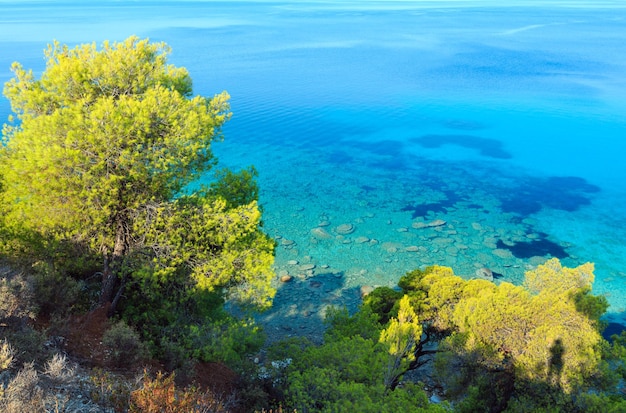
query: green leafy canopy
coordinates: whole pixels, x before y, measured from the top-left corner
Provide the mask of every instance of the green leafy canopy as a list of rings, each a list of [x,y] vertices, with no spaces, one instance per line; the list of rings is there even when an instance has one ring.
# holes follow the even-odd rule
[[[210,97],[192,96],[192,81],[187,71],[167,63],[168,46],[132,36],[121,43],[87,44],[73,48],[54,42],[45,52],[46,68],[39,79],[16,62],[12,68],[14,77],[6,83],[4,90],[17,119],[3,128],[3,144],[0,150],[0,206],[5,226],[17,232],[31,231],[44,238],[83,244],[102,256],[104,264],[101,304],[115,300],[133,269],[149,267],[164,277],[174,269],[188,272],[198,288],[210,289],[234,286],[235,297],[260,306],[268,306],[274,293],[270,285],[273,245],[260,229],[261,220],[255,185],[250,184],[253,173],[237,174],[222,172],[217,176],[230,182],[186,196],[182,192],[216,164],[210,145],[222,139],[221,127],[230,117],[227,92]]]

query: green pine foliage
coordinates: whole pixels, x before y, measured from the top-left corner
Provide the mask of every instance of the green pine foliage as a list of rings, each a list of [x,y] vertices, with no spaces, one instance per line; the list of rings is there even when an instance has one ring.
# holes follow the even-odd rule
[[[267,308],[275,292],[269,284],[272,274],[273,242],[260,231],[261,215],[256,200],[258,193],[254,168],[238,173],[220,170],[211,189],[188,193],[191,184],[209,172],[217,164],[210,145],[222,139],[221,127],[230,117],[227,92],[210,97],[192,96],[191,79],[187,71],[167,63],[169,48],[164,44],[131,37],[121,43],[87,44],[72,48],[55,42],[45,51],[46,69],[39,78],[16,62],[12,68],[14,77],[5,84],[4,93],[11,103],[16,122],[4,126],[0,155],[0,205],[4,234],[14,235],[14,241],[4,243],[16,250],[20,246],[31,246],[33,255],[59,245],[75,245],[93,257],[100,255],[102,279],[100,305],[111,302],[115,309],[129,279],[147,271],[164,279],[184,271],[189,278],[189,288],[223,291],[245,304]],[[54,247],[47,259],[54,261],[67,259]]]
[[[409,362],[410,355],[404,350],[412,348],[409,343],[415,336],[420,328],[408,317],[393,318],[387,330],[378,321],[377,316],[364,306],[361,311],[351,316],[344,310],[329,311],[327,322],[329,326],[323,344],[319,345],[303,342],[278,343],[272,353],[275,358],[281,356],[285,366],[278,382],[288,408],[300,412],[443,412],[448,411],[447,406],[430,404],[426,395],[416,384],[408,383],[392,388],[390,384],[399,376],[398,363]],[[406,305],[401,305],[401,312],[412,313]]]
[[[373,313],[378,315],[378,321],[383,324],[387,323],[392,318],[397,316],[398,310],[398,306],[396,305],[403,296],[403,292],[387,287],[379,287],[363,298],[363,307],[370,309]]]
[[[417,316],[431,328],[439,330],[442,335],[435,364],[439,379],[445,384],[449,396],[463,401],[457,407],[462,411],[540,411],[586,411],[580,397],[590,391],[610,394],[617,382],[613,369],[607,368],[607,364],[619,364],[620,356],[607,354],[607,344],[600,335],[602,325],[598,320],[606,308],[606,300],[590,295],[593,278],[593,264],[585,264],[573,269],[563,267],[556,258],[528,272],[524,286],[517,286],[504,282],[497,285],[484,280],[465,280],[453,274],[452,270],[436,266],[407,274],[399,283],[405,292],[414,299]]]
[[[247,316],[240,320],[227,314],[223,307],[227,299],[244,311],[269,308],[276,290],[269,284],[273,276],[274,241],[263,233],[255,169],[251,167],[239,172],[215,168],[217,164],[211,145],[222,140],[221,126],[230,118],[227,92],[210,97],[194,96],[188,70],[168,64],[169,46],[133,36],[122,42],[80,45],[73,48],[55,42],[45,51],[46,69],[39,77],[16,62],[12,68],[14,77],[5,84],[4,95],[9,99],[14,116],[3,129],[0,151],[0,229],[2,252],[28,272],[28,285],[34,296],[32,302],[38,313],[57,318],[103,305],[127,323],[110,330],[106,340],[113,350],[148,346],[151,353],[173,368],[186,366],[190,360],[239,362],[261,347],[264,335]],[[202,176],[212,178],[209,187],[193,187]]]

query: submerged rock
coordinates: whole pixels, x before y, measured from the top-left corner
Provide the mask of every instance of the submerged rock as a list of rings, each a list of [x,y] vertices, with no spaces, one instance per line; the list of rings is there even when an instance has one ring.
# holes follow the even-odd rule
[[[454,243],[455,239],[451,238],[439,237],[435,238],[433,238],[431,242],[438,245],[442,246],[447,245]]]
[[[350,234],[354,232],[356,228],[353,224],[348,223],[346,224],[342,224],[336,227],[335,230],[338,234],[342,235],[346,235]]]
[[[403,245],[399,243],[390,242],[386,242],[382,244],[382,247],[386,252],[391,253],[395,253],[402,248],[403,248]]]
[[[437,219],[430,222],[425,222],[417,221],[412,223],[412,227],[416,229],[430,228],[439,227],[445,225],[447,222],[441,219]]]
[[[513,256],[513,255],[511,252],[511,251],[504,249],[499,249],[497,248],[493,250],[493,254],[501,258],[505,258],[505,259],[514,257]]]
[[[316,238],[321,239],[328,239],[332,238],[332,235],[325,230],[325,229],[321,227],[317,227],[311,230],[311,234]]]
[[[493,281],[494,279],[493,273],[489,268],[483,267],[478,269],[477,269],[475,273],[477,278],[484,279],[489,281]]]

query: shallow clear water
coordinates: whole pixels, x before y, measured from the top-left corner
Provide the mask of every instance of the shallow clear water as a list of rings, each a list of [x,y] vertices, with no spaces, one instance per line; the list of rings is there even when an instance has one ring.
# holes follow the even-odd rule
[[[173,48],[172,63],[189,68],[198,94],[212,94],[225,89],[232,95],[233,118],[225,129],[226,141],[214,147],[222,162],[234,168],[254,164],[259,171],[266,231],[278,241],[276,271],[295,277],[290,283],[280,284],[275,308],[261,318],[279,333],[315,334],[327,305],[357,306],[362,285],[394,285],[407,270],[435,263],[452,266],[458,274],[471,278],[480,267],[490,267],[503,280],[519,282],[525,270],[555,255],[571,267],[590,260],[596,264],[595,292],[609,297],[611,321],[626,322],[626,161],[626,80],[626,10],[617,2],[545,2],[539,7],[518,2],[504,8],[488,1],[346,2],[303,3],[257,2],[91,2],[88,7],[78,3],[0,1],[0,80],[7,81],[10,62],[16,60],[41,72],[43,47],[53,39],[68,43],[123,39],[132,33],[168,43]],[[445,226],[415,228],[413,223],[446,220]],[[340,234],[342,224],[352,224],[353,233]],[[2,116],[10,111],[6,100],[0,102]]]

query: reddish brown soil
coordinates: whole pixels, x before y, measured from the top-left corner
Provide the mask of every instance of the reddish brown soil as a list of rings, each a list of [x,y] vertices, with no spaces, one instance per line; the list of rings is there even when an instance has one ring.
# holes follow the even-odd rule
[[[78,316],[72,316],[68,322],[68,329],[66,345],[66,349],[70,355],[76,358],[83,364],[93,367],[105,367],[107,363],[107,355],[106,350],[102,343],[102,338],[104,333],[110,326],[110,322],[107,316],[108,307],[101,307],[86,314]]]
[[[73,316],[68,320],[65,348],[68,353],[81,364],[86,367],[111,369],[106,348],[102,343],[103,333],[112,326],[107,316],[108,307],[102,307],[83,315]],[[239,378],[235,372],[222,363],[208,363],[200,362],[195,365],[194,370],[187,384],[193,384],[203,389],[209,390],[217,396],[225,399],[236,392]],[[163,371],[163,366],[153,360],[143,366],[150,372]]]
[[[220,363],[207,363],[203,362],[196,364],[192,381],[202,388],[210,389],[214,393],[218,395],[228,395],[235,392],[239,377],[236,373],[225,365]]]

